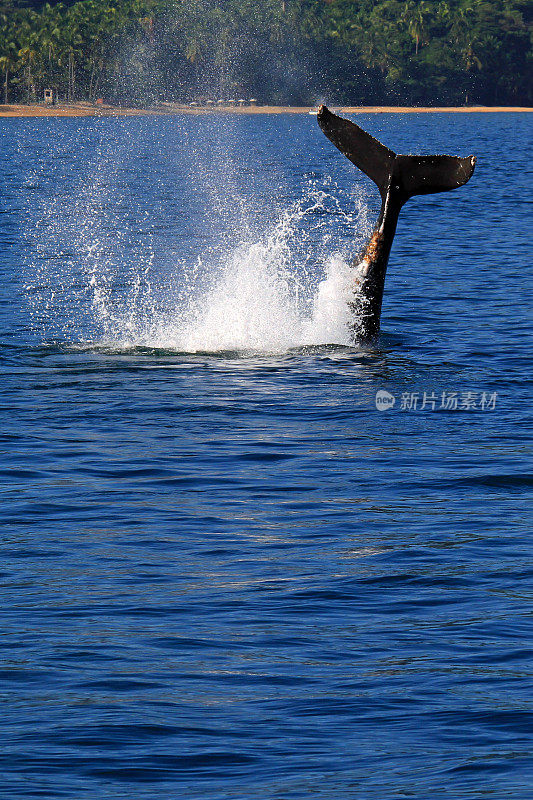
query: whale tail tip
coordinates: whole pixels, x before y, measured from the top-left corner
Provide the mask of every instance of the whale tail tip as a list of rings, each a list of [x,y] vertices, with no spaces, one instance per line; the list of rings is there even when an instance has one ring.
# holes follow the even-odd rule
[[[321,104],[317,115],[318,123],[325,134],[342,153],[376,184],[384,199],[392,186],[399,194],[403,203],[413,196],[452,190],[466,184],[474,172],[476,157],[471,156],[464,158],[445,155],[418,156],[414,155],[398,155],[351,121],[335,115],[325,106]]]

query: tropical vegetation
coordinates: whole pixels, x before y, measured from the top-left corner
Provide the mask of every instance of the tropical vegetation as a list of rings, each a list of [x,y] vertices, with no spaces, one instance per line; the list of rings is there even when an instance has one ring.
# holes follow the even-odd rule
[[[44,88],[51,88],[63,102],[103,99],[109,102],[148,105],[159,101],[184,102],[255,97],[260,103],[313,104],[321,99],[341,104],[466,104],[531,105],[532,7],[528,0],[325,0],[80,0],[76,2],[43,3],[38,0],[0,0],[0,52],[1,98],[4,103],[42,101]]]

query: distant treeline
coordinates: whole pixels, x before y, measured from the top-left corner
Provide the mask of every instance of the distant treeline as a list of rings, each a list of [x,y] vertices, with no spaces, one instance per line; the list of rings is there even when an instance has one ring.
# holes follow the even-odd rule
[[[260,103],[313,104],[320,100],[345,104],[532,104],[532,4],[527,0],[358,0],[88,0],[52,4],[35,1],[0,0],[0,65],[3,102],[42,100],[44,88],[52,88],[62,101],[93,100],[102,96],[106,101],[142,105],[156,102],[256,98]]]

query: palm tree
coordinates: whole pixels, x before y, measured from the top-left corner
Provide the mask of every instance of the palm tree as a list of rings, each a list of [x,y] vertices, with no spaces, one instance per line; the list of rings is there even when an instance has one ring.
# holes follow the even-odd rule
[[[482,69],[482,63],[476,52],[481,43],[480,31],[477,24],[478,20],[476,15],[478,3],[474,0],[471,6],[458,8],[454,13],[453,20],[450,30],[451,37],[456,46],[466,71],[469,72],[475,67],[478,71]]]
[[[16,61],[13,54],[5,54],[0,57],[0,69],[4,75],[4,85],[3,89],[4,93],[4,104],[8,105],[9,79],[10,73],[13,72],[16,66]]]
[[[420,43],[425,41],[426,33],[426,18],[429,14],[430,10],[425,2],[414,2],[411,0],[405,4],[401,19],[407,24],[409,34],[415,42],[415,55],[418,55],[419,47]]]
[[[16,70],[17,66],[17,57],[18,47],[14,37],[14,32],[12,28],[9,24],[9,20],[5,8],[0,8],[0,70],[3,74],[4,80],[3,84],[4,100],[4,104],[8,104],[9,84],[10,74]]]
[[[61,41],[62,35],[62,21],[63,5],[59,4],[53,7],[47,3],[43,8],[40,16],[38,36],[38,43],[40,54],[40,59],[46,78],[47,85],[54,87],[57,95],[58,88],[57,75],[57,68],[60,64]]]
[[[29,44],[27,44],[18,51],[18,54],[24,67],[25,76],[27,88],[27,99],[29,103],[33,99],[35,102],[37,94],[35,79],[33,70],[37,57],[37,51]]]
[[[80,31],[80,27],[83,17],[83,3],[77,3],[69,9],[62,20],[61,37],[61,54],[59,64],[67,67],[67,102],[74,102],[76,95],[76,70],[77,66],[76,59],[83,54],[81,48],[83,42],[83,38]]]

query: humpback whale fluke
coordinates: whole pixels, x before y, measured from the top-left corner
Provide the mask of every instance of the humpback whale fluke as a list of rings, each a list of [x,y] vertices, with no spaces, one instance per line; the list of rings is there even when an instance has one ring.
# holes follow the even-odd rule
[[[356,299],[353,304],[358,313],[356,334],[358,339],[367,340],[374,338],[379,331],[381,309],[386,269],[400,211],[405,202],[414,196],[451,190],[466,184],[473,173],[476,160],[474,156],[463,158],[444,155],[419,156],[413,155],[398,155],[352,122],[337,116],[324,106],[320,106],[317,117],[319,125],[325,134],[341,152],[377,185],[382,199],[380,215],[370,240],[354,264],[356,271]]]

